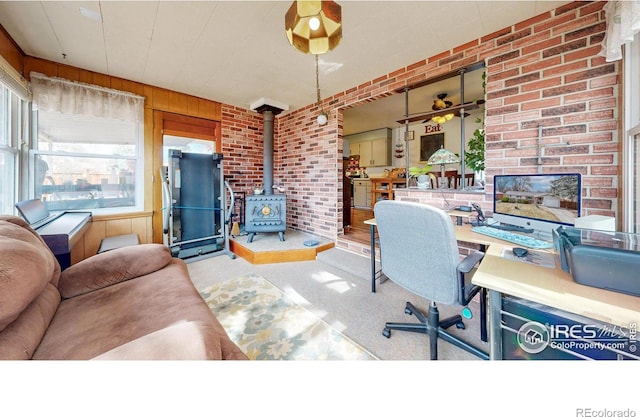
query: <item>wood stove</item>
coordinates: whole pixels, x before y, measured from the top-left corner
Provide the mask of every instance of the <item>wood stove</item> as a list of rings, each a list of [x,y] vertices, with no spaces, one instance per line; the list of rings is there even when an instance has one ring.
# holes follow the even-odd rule
[[[270,195],[256,195],[246,196],[245,232],[249,232],[247,243],[251,243],[256,233],[261,232],[278,232],[280,241],[284,241],[284,233],[286,229],[286,195],[282,194],[274,194]]]
[[[284,233],[286,230],[286,195],[273,193],[273,185],[274,121],[274,115],[278,114],[283,110],[267,104],[263,104],[253,110],[263,114],[264,134],[263,169],[263,185],[264,195],[250,195],[246,197],[245,218],[245,231],[249,234],[247,243],[251,243],[256,233],[271,232],[278,232],[280,241],[284,241]]]

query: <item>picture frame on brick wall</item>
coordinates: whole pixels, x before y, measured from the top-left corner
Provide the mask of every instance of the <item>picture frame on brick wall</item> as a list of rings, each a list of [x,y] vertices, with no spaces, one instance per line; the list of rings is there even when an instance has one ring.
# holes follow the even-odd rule
[[[431,155],[439,149],[444,146],[445,133],[443,132],[441,133],[437,133],[425,135],[421,135],[420,140],[420,163],[426,163]]]

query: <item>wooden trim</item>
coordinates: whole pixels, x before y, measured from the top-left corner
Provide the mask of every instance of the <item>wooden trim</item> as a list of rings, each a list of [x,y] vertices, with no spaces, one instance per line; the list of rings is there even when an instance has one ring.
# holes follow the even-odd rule
[[[93,215],[92,217],[94,221],[108,221],[113,220],[126,219],[146,217],[150,217],[153,213],[150,211],[143,211],[139,212],[125,213],[121,213],[110,215]]]
[[[307,249],[293,249],[278,251],[269,251],[255,252],[235,240],[230,239],[230,247],[231,251],[253,264],[265,264],[287,262],[295,262],[300,261],[315,260],[318,253],[334,247],[335,243],[333,242]]]
[[[152,134],[152,150],[153,160],[149,163],[152,167],[153,177],[158,179],[153,182],[153,194],[152,198],[153,204],[153,241],[157,243],[163,242],[162,226],[162,178],[160,178],[160,169],[163,163],[163,136],[167,134],[178,136],[204,140],[215,141],[216,152],[220,153],[222,148],[221,121],[211,120],[157,110],[154,110],[152,118],[153,127]]]

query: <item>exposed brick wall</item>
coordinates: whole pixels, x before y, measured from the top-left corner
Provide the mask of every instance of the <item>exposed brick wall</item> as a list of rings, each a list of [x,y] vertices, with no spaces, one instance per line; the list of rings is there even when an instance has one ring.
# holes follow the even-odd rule
[[[342,163],[341,114],[332,111],[327,125],[319,127],[316,119],[319,112],[315,106],[308,106],[300,111],[278,117],[279,131],[277,142],[278,156],[276,160],[281,184],[285,186],[288,197],[288,227],[335,239],[342,224]]]
[[[478,62],[485,62],[487,74],[486,128],[487,134],[486,195],[482,205],[487,211],[492,208],[490,201],[493,175],[516,173],[580,172],[583,176],[583,215],[599,214],[619,217],[618,208],[621,157],[617,131],[618,125],[619,63],[608,63],[598,55],[605,30],[604,2],[574,2],[402,68],[324,100],[323,107],[331,111],[330,124],[319,128],[315,120],[319,110],[314,104],[286,115],[279,119],[280,132],[275,142],[282,160],[276,166],[291,195],[293,209],[289,214],[288,222],[291,227],[335,238],[340,232],[342,219],[341,206],[342,110],[394,94],[399,89]],[[540,155],[538,144],[539,133],[541,137]]]
[[[619,151],[617,129],[618,63],[606,63],[604,58],[598,56],[605,30],[604,13],[601,9],[604,3],[575,3],[513,26],[510,33],[501,34],[494,39],[495,46],[509,46],[496,55],[489,51],[485,57],[487,65],[486,140],[487,151],[486,172],[490,192],[492,175],[516,173],[580,172],[583,176],[583,214],[600,214],[618,217]],[[511,42],[503,42],[515,36],[519,38]]]
[[[245,192],[249,194],[253,192],[254,187],[263,182],[262,170],[263,166],[263,119],[261,114],[241,108],[223,104],[222,109],[222,152],[224,156],[224,169],[225,175],[234,191]],[[278,168],[273,168],[276,173]],[[274,122],[274,132],[276,127]]]

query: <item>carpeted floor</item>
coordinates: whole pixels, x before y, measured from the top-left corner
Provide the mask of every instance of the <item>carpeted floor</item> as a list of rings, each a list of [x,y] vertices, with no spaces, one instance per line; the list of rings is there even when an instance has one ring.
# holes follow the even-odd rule
[[[371,293],[367,264],[368,259],[351,253],[337,253],[335,258],[340,260],[340,265],[331,265],[332,257],[326,253],[323,260],[270,264],[254,265],[241,258],[231,259],[228,255],[195,261],[188,264],[190,274],[197,288],[201,290],[234,277],[252,274],[261,276],[283,291],[292,299],[379,358],[385,360],[421,360],[429,358],[428,339],[427,335],[395,331],[388,340],[381,333],[386,321],[414,321],[415,317],[404,315],[405,302],[410,301],[420,308],[428,307],[428,301],[409,293],[388,280],[379,285],[376,293]],[[471,320],[465,320],[466,330],[452,329],[451,332],[459,335],[484,350],[488,351],[488,345],[480,341],[478,303],[469,304],[474,316]],[[478,359],[440,339],[438,346],[440,359],[459,360]],[[461,307],[440,306],[442,317],[460,313]],[[337,266],[347,266],[362,265],[358,275]],[[336,251],[346,252],[339,249],[330,249]]]

